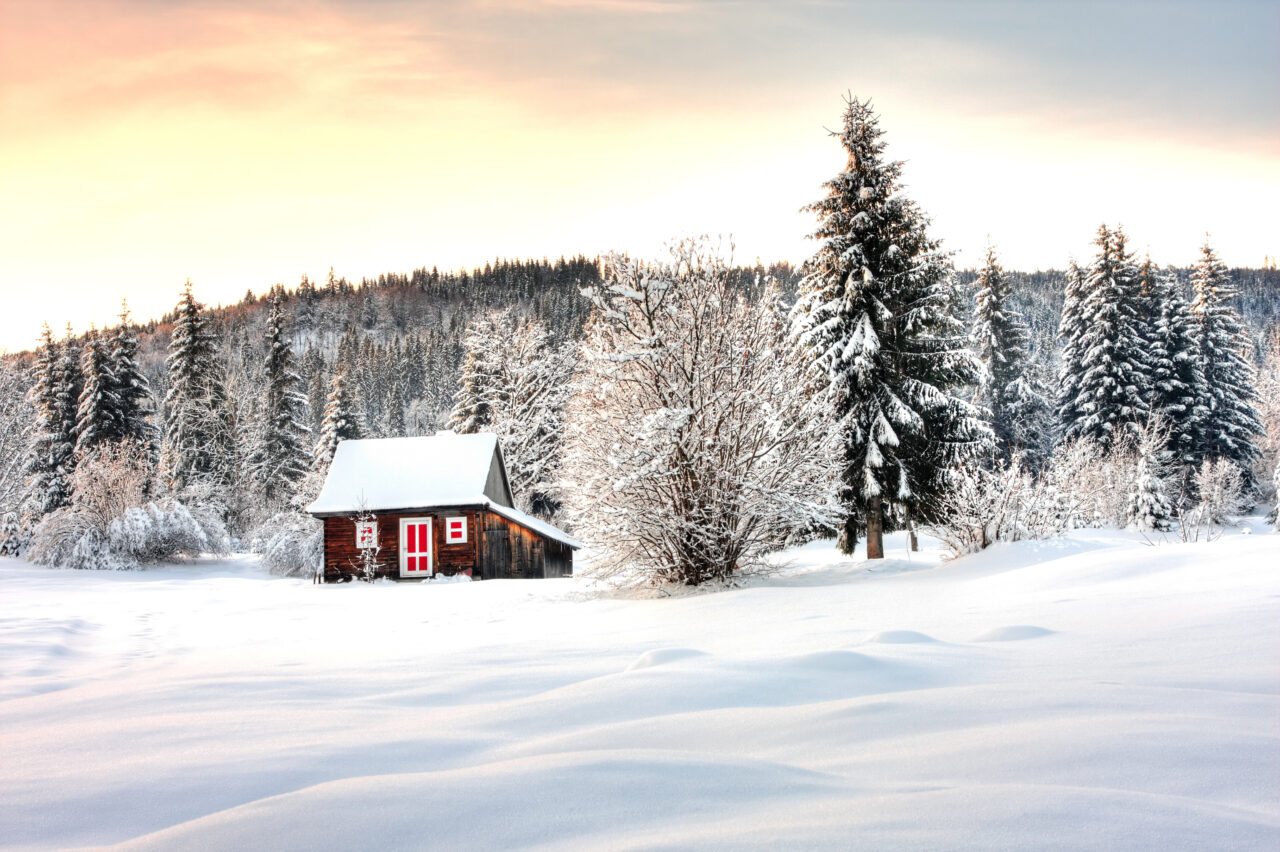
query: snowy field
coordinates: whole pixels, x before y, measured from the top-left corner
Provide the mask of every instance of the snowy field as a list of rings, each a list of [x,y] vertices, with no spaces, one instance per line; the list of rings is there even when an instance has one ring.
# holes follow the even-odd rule
[[[0,559],[0,847],[37,849],[118,844],[130,850],[739,848],[1280,849],[1280,535],[1256,533],[1231,532],[1212,544],[1150,546],[1133,534],[1088,531],[1063,542],[1000,545],[978,556],[941,564],[935,550],[907,556],[899,539],[881,564],[844,559],[822,543],[791,552],[789,567],[734,591],[661,599],[604,596],[573,580],[327,586],[267,577],[250,557],[133,573],[51,571]]]

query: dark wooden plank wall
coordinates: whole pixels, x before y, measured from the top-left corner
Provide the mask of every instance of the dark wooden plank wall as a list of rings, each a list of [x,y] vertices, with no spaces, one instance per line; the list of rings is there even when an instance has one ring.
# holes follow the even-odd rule
[[[475,576],[483,579],[565,577],[572,575],[573,550],[566,545],[525,528],[493,512],[462,508],[386,514],[378,514],[381,569],[377,576],[399,579],[399,523],[402,518],[432,517],[433,521],[434,572],[450,575],[470,569]],[[324,518],[325,577],[330,583],[359,575],[360,554],[355,545],[354,515]],[[444,545],[444,518],[466,516],[468,521],[468,543],[457,545]]]
[[[482,579],[517,578],[540,578],[572,576],[572,551],[568,546],[519,525],[493,512],[481,512],[481,525],[482,529],[480,559]]]
[[[388,514],[377,514],[381,569],[377,575],[399,579],[399,523],[402,518],[432,517],[433,521],[433,566],[435,572],[450,575],[470,569],[477,574],[480,534],[478,522],[479,514],[475,509],[432,509],[434,510]],[[355,530],[354,515],[324,518],[325,581],[342,580],[359,574],[360,554],[355,545]],[[466,516],[468,523],[468,541],[463,544],[445,545],[444,540],[444,518]]]

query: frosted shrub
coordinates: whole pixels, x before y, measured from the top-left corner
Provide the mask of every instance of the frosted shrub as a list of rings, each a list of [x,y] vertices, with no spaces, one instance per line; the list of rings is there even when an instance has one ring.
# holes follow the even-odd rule
[[[84,569],[135,569],[145,564],[204,553],[224,553],[227,541],[225,529],[215,517],[207,530],[182,503],[175,502],[162,506],[152,502],[143,507],[127,507],[119,517],[111,519],[103,530],[93,514],[70,506],[52,513],[36,528],[27,556],[35,563],[60,567]]]
[[[714,251],[697,242],[675,245],[669,262],[652,266],[613,256],[604,281],[587,293],[594,307],[583,348],[582,377],[570,407],[563,484],[567,512],[576,532],[597,549],[592,573],[617,583],[694,585],[733,578],[735,570],[758,564],[762,555],[840,517],[835,477],[840,448],[828,397],[807,391],[807,375],[790,342],[776,287],[770,287],[759,305],[753,305],[728,286],[728,268]]]
[[[1108,456],[1095,441],[1078,439],[1060,445],[1053,453],[1042,475],[1043,486],[1046,491],[1046,509],[1054,516],[1061,531],[1110,523],[1123,524],[1128,477],[1122,471],[1118,471],[1114,453]]]
[[[1057,537],[1072,527],[1081,515],[1081,493],[1063,489],[1054,484],[1052,476],[1035,477],[1025,468],[1022,454],[1015,454],[1007,463],[990,469],[978,466],[953,472],[953,487],[938,503],[935,518],[928,529],[946,544],[953,556],[977,552],[998,541],[1014,541]]]
[[[0,524],[0,556],[21,556],[27,546],[29,539],[29,534],[25,533],[16,512],[9,512],[4,515],[3,520]]]
[[[272,574],[287,576],[309,576],[316,571],[323,557],[323,524],[313,517],[297,512],[282,512],[273,516],[260,528],[253,542],[253,550],[261,556],[262,562]]]
[[[1061,445],[1038,477],[1028,471],[1020,454],[1015,454],[1007,463],[991,468],[976,466],[952,471],[952,488],[937,502],[934,518],[928,530],[943,541],[954,556],[977,552],[996,542],[1054,538],[1081,526],[1123,525],[1128,507],[1128,483],[1136,467],[1136,455],[1123,448],[1104,454],[1095,441],[1081,439]]]
[[[1217,524],[1227,523],[1230,515],[1238,513],[1242,510],[1245,487],[1245,477],[1237,464],[1227,459],[1205,460],[1196,473],[1195,481],[1200,498],[1200,508],[1206,522]]]

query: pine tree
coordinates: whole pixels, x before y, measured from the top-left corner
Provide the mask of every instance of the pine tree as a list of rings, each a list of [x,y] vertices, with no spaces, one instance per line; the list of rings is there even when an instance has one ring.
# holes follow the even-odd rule
[[[324,359],[319,350],[312,348],[307,351],[303,361],[304,374],[307,378],[308,388],[307,394],[308,402],[309,424],[313,433],[318,434],[322,425],[326,397],[329,383],[326,371]]]
[[[310,430],[306,422],[306,398],[301,391],[302,380],[295,371],[292,348],[285,330],[285,318],[278,296],[272,296],[266,328],[267,354],[263,370],[265,390],[255,429],[255,440],[248,462],[248,471],[257,488],[268,504],[276,504],[291,495],[296,486],[308,473],[308,457],[305,442]]]
[[[1029,331],[1020,314],[1012,309],[1010,284],[998,262],[993,247],[988,246],[985,262],[976,282],[976,324],[974,335],[978,356],[987,370],[977,399],[991,414],[991,424],[1001,456],[1007,460],[1015,451],[1029,452],[1036,461],[1042,456],[1045,428],[1048,422],[1049,407],[1029,359]]]
[[[28,536],[24,534],[16,512],[7,512],[0,521],[0,556],[20,557],[26,548]]]
[[[75,449],[77,456],[82,459],[90,455],[98,445],[119,435],[121,431],[119,398],[116,390],[117,384],[107,344],[99,333],[91,330],[88,340],[82,350],[80,369],[83,383],[78,399],[75,429]]]
[[[1256,388],[1256,369],[1246,354],[1252,345],[1233,303],[1237,295],[1224,266],[1206,240],[1191,277],[1194,294],[1192,313],[1205,382],[1204,414],[1201,453],[1206,459],[1228,459],[1240,468],[1247,490],[1256,486],[1256,480],[1252,468],[1261,453],[1253,439],[1264,431],[1258,411],[1259,398]]]
[[[501,368],[494,343],[499,336],[495,315],[484,314],[468,324],[463,338],[465,351],[459,386],[449,418],[449,428],[460,433],[473,433],[487,430],[492,423],[492,401],[495,390],[501,382]]]
[[[1063,305],[1058,330],[1058,338],[1060,346],[1056,408],[1058,441],[1064,440],[1069,427],[1078,421],[1083,415],[1077,405],[1083,371],[1080,342],[1084,329],[1083,306],[1086,293],[1086,280],[1084,272],[1072,259],[1068,265]]]
[[[1167,426],[1168,449],[1174,461],[1188,469],[1196,464],[1204,413],[1204,379],[1190,310],[1172,274],[1159,270],[1148,256],[1139,272],[1150,318],[1145,337],[1151,372],[1150,410]]]
[[[867,529],[869,558],[881,558],[884,503],[921,512],[946,488],[950,468],[987,451],[993,438],[976,408],[953,395],[954,388],[979,384],[983,369],[969,349],[956,314],[958,308],[949,257],[926,232],[928,219],[900,190],[901,163],[884,160],[883,133],[870,102],[848,99],[842,132],[834,133],[848,153],[847,169],[826,183],[827,196],[806,208],[816,213],[820,224],[813,237],[823,242],[812,261],[795,312],[797,333],[820,386],[833,390],[840,419],[846,424],[842,468],[843,498],[852,511],[840,528],[840,547],[851,553],[861,524]]]
[[[350,390],[345,372],[340,370],[334,374],[330,392],[326,402],[325,415],[320,435],[313,452],[313,465],[318,472],[327,472],[340,441],[359,439],[362,435],[353,395]]]
[[[1275,492],[1275,502],[1274,513],[1275,517],[1274,524],[1277,531],[1280,531],[1280,459],[1279,457],[1273,474],[1273,485]]]
[[[127,305],[123,303],[120,318],[120,323],[110,341],[109,352],[117,410],[116,431],[110,438],[136,441],[141,446],[152,448],[155,430],[148,418],[151,412],[152,402],[150,385],[137,360],[138,339],[131,327]]]
[[[69,415],[64,401],[66,377],[63,346],[54,340],[51,330],[46,324],[33,369],[34,383],[28,396],[35,413],[27,464],[24,471],[27,483],[24,510],[30,521],[35,522],[47,514],[70,503],[71,495],[70,478],[74,468],[74,420]]]
[[[453,428],[460,433],[492,432],[499,436],[513,493],[522,508],[542,517],[552,517],[560,505],[552,494],[561,464],[565,410],[568,404],[574,361],[572,347],[555,347],[546,328],[534,318],[519,319],[512,310],[479,317],[469,326],[465,335],[469,373],[465,368],[454,411]]]
[[[1138,529],[1144,531],[1167,531],[1174,516],[1173,508],[1166,492],[1163,475],[1169,453],[1166,448],[1169,442],[1166,425],[1157,417],[1138,429],[1137,462],[1130,488],[1127,515],[1130,522]]]
[[[1079,321],[1071,347],[1070,358],[1078,360],[1079,374],[1071,379],[1077,393],[1067,405],[1067,418],[1062,424],[1064,439],[1088,438],[1108,448],[1124,434],[1131,433],[1147,418],[1151,384],[1139,320],[1139,278],[1122,230],[1111,231],[1103,224],[1095,241],[1099,249],[1086,278],[1083,295],[1077,306]],[[1068,366],[1064,352],[1064,370]]]
[[[230,486],[234,473],[236,431],[218,354],[216,337],[209,329],[200,304],[194,298],[189,280],[176,309],[177,317],[171,335],[168,360],[169,389],[165,401],[165,431],[162,464],[175,493],[193,487],[220,489]]]
[[[406,433],[406,426],[404,414],[405,404],[405,393],[403,384],[396,374],[390,385],[386,404],[384,408],[383,431],[386,437],[403,437]]]

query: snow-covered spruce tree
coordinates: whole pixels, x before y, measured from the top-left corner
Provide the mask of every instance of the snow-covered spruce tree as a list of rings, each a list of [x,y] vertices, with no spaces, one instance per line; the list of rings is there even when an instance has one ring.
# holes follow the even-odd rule
[[[1083,374],[1081,340],[1084,329],[1083,309],[1086,292],[1086,278],[1084,272],[1073,259],[1068,262],[1063,305],[1057,334],[1060,347],[1056,401],[1056,437],[1060,442],[1067,440],[1065,436],[1069,426],[1076,423],[1083,416],[1077,404]]]
[[[137,361],[138,339],[130,324],[128,305],[123,303],[119,325],[110,340],[109,355],[114,382],[113,387],[117,405],[116,432],[111,435],[111,440],[132,440],[154,452],[155,429],[148,418],[152,408],[152,397],[149,382]]]
[[[172,329],[167,363],[169,386],[165,401],[165,431],[161,465],[174,493],[179,494],[193,488],[205,493],[216,493],[232,485],[235,466],[236,430],[214,335],[188,281],[177,306],[177,318]]]
[[[984,265],[975,284],[976,296],[976,315],[973,336],[978,355],[987,371],[979,391],[978,402],[991,413],[991,425],[1001,457],[1006,460],[1020,450],[1029,464],[1036,467],[1046,448],[1044,438],[1049,422],[1049,406],[1029,358],[1029,329],[1019,313],[1011,307],[1011,286],[999,264],[993,247],[988,246]]]
[[[363,437],[356,402],[344,370],[340,369],[333,376],[330,392],[326,401],[325,412],[320,434],[314,448],[312,462],[316,471],[327,472],[340,441],[358,439]]]
[[[1259,412],[1264,429],[1261,441],[1261,457],[1257,466],[1259,480],[1270,484],[1275,482],[1276,471],[1280,469],[1280,327],[1274,327],[1264,342],[1263,356],[1258,373]],[[1275,497],[1271,504],[1280,503],[1280,488],[1271,494],[1264,494],[1264,497]]]
[[[764,554],[815,528],[833,525],[841,515],[833,458],[840,450],[840,432],[825,392],[810,393],[804,364],[794,353],[784,316],[754,307],[729,284],[729,270],[716,251],[702,242],[686,241],[672,245],[668,261],[649,265],[616,254],[608,259],[603,280],[585,290],[593,305],[584,340],[578,390],[569,407],[563,478],[565,510],[575,532],[597,550],[592,572],[618,582],[696,584],[731,579],[736,569],[754,566]]]
[[[89,457],[97,446],[114,438],[120,431],[119,397],[116,391],[116,380],[107,343],[98,332],[91,330],[82,351],[80,366],[82,385],[78,401],[75,429],[75,452],[81,460]]]
[[[1079,324],[1072,355],[1079,358],[1076,394],[1070,405],[1070,419],[1062,423],[1064,439],[1087,438],[1098,441],[1104,449],[1135,429],[1148,416],[1151,381],[1139,319],[1140,301],[1138,274],[1121,229],[1111,230],[1102,225],[1094,242],[1099,251],[1088,271],[1083,296],[1078,306]]]
[[[1264,431],[1258,410],[1259,399],[1254,365],[1248,355],[1252,344],[1232,303],[1237,295],[1225,267],[1206,240],[1191,277],[1194,294],[1192,313],[1205,382],[1204,417],[1201,451],[1202,457],[1215,460],[1225,459],[1239,466],[1246,490],[1252,490],[1257,484],[1252,468],[1260,453],[1254,439]]]
[[[1280,531],[1280,458],[1277,461],[1273,475],[1273,486],[1275,490],[1275,504],[1273,509],[1274,519],[1274,525],[1277,531]]]
[[[501,319],[501,313],[482,314],[468,324],[463,339],[465,352],[459,385],[449,418],[449,428],[456,432],[469,434],[488,430],[492,422],[492,403],[501,380],[500,375],[501,336],[497,324]]]
[[[27,545],[27,537],[24,533],[17,513],[12,511],[4,514],[0,519],[0,556],[9,556],[14,557],[21,556]]]
[[[307,400],[301,389],[302,380],[295,370],[292,349],[285,327],[285,316],[278,298],[272,298],[266,326],[267,355],[263,368],[264,394],[253,429],[252,444],[247,461],[248,472],[256,490],[268,506],[281,506],[292,494],[295,487],[308,473],[310,459],[306,444],[310,429],[307,423]]]
[[[28,396],[32,379],[29,370],[15,359],[0,359],[0,514],[19,514],[26,489],[25,472],[36,416]]]
[[[1151,382],[1150,406],[1153,415],[1160,419],[1168,436],[1168,448],[1172,463],[1190,469],[1196,461],[1204,415],[1204,376],[1189,306],[1179,291],[1176,280],[1171,273],[1157,269],[1148,256],[1140,270],[1141,288],[1146,297],[1150,317],[1146,336]]]
[[[554,493],[562,459],[565,411],[571,392],[570,383],[575,366],[572,346],[554,346],[544,325],[531,318],[520,318],[510,309],[481,317],[469,327],[465,338],[467,350],[463,382],[456,399],[453,421],[455,430],[464,433],[483,431],[495,433],[500,440],[513,493],[521,508],[542,517],[553,517],[559,505]]]
[[[957,317],[958,304],[949,257],[927,233],[928,218],[900,191],[901,162],[885,161],[883,133],[869,102],[848,99],[842,132],[834,133],[849,154],[846,169],[826,183],[827,196],[806,208],[817,213],[820,248],[810,263],[795,310],[795,330],[813,371],[816,386],[830,391],[844,426],[843,449],[833,460],[841,470],[842,498],[850,510],[839,529],[839,547],[852,553],[860,529],[867,529],[869,558],[883,557],[882,528],[887,503],[927,518],[933,500],[947,489],[949,470],[990,450],[993,438],[976,407],[956,396],[955,389],[979,384],[983,373]]]
[[[1169,438],[1166,426],[1158,417],[1154,417],[1139,428],[1135,446],[1136,454],[1136,464],[1129,492],[1128,521],[1140,531],[1167,531],[1174,516],[1173,507],[1167,495],[1164,479],[1167,463]]]
[[[406,405],[404,383],[396,374],[389,384],[386,404],[384,408],[382,430],[383,434],[387,437],[403,437],[406,433],[406,425],[404,413]]]
[[[35,415],[25,472],[27,481],[24,513],[31,524],[71,501],[70,478],[75,466],[75,409],[73,404],[78,394],[77,384],[78,370],[69,340],[61,344],[54,340],[51,330],[46,325],[33,371],[35,381],[28,395]],[[74,374],[70,372],[72,365],[76,368]]]

